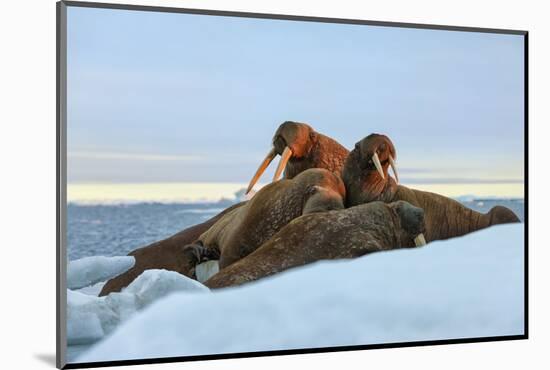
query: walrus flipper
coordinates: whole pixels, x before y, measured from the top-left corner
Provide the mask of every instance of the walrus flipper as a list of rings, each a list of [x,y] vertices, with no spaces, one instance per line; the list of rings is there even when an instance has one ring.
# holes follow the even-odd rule
[[[503,206],[495,206],[490,210],[488,214],[489,214],[491,219],[490,221],[491,225],[503,224],[508,223],[516,223],[521,221],[514,212],[508,208]]]
[[[196,278],[196,269],[197,265],[213,260],[218,260],[220,257],[220,251],[216,248],[205,247],[200,240],[193,244],[186,245],[182,249],[182,253],[184,254],[185,258],[187,264],[192,277]]]

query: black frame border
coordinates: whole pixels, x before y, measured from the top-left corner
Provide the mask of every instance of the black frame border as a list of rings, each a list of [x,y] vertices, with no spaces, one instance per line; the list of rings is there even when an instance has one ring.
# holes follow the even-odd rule
[[[74,1],[62,1],[56,2],[56,39],[57,43],[56,84],[56,127],[57,131],[56,150],[56,201],[57,205],[56,214],[57,243],[56,254],[56,330],[56,367],[60,369],[72,369],[198,361],[288,355],[394,348],[417,347],[424,346],[521,340],[529,339],[529,295],[528,284],[529,274],[528,241],[529,199],[528,195],[529,179],[529,146],[528,113],[529,109],[528,88],[528,50],[528,31],[524,30],[501,29],[379,21],[291,15],[227,11],[124,4]],[[67,67],[67,7],[76,7],[175,13],[218,16],[344,24],[435,30],[520,35],[524,37],[524,216],[524,334],[518,335],[419,341],[331,347],[217,354],[206,355],[156,358],[78,363],[66,363],[66,211],[66,157]]]

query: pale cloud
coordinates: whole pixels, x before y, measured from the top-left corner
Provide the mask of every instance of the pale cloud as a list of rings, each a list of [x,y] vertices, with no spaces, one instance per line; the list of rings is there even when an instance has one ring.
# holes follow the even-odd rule
[[[135,153],[103,152],[92,152],[79,151],[75,152],[68,152],[68,159],[83,159],[106,160],[125,160],[148,161],[172,161],[195,162],[201,161],[204,157],[196,155],[167,155]]]

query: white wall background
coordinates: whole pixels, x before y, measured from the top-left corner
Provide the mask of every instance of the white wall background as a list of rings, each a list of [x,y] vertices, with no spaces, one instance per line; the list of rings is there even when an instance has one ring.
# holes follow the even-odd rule
[[[2,239],[0,243],[2,262],[0,271],[2,286],[1,322],[3,345],[1,360],[3,368],[50,368],[54,366],[55,342],[55,56],[55,0],[5,1],[2,5],[0,25],[0,87],[1,91],[0,122],[2,129],[0,140],[2,179],[0,183]],[[544,191],[550,178],[547,172],[549,107],[550,26],[544,1],[445,1],[427,0],[377,1],[370,4],[364,1],[267,0],[260,2],[251,0],[155,1],[128,1],[127,3],[241,11],[273,13],[498,28],[526,29],[530,31],[530,181],[530,288],[530,341],[521,341],[408,348],[187,363],[140,366],[132,368],[179,369],[241,369],[305,367],[362,369],[367,368],[408,368],[437,369],[494,368],[499,369],[540,368],[548,364],[547,350],[550,337],[548,285],[550,278],[547,263],[549,258],[546,228],[548,199]]]

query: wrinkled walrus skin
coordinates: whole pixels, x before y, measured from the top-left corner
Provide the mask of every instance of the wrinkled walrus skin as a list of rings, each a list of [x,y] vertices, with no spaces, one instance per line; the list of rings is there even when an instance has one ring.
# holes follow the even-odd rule
[[[354,150],[349,154],[344,167],[342,176],[347,190],[346,206],[352,206],[374,201],[382,201],[388,203],[403,200],[423,209],[425,213],[426,232],[425,237],[427,241],[441,240],[459,236],[497,224],[519,222],[518,217],[508,208],[501,206],[495,206],[488,213],[484,214],[468,208],[454,200],[438,194],[409,188],[398,184],[389,174],[390,156],[395,160],[395,150],[392,142],[385,135],[372,134],[357,143]],[[371,160],[375,152],[378,156],[385,176],[383,179]]]
[[[345,192],[345,187],[340,177],[325,169],[308,169],[292,179],[285,179],[269,184],[256,193],[254,197],[241,207],[230,212],[220,219],[207,231],[199,237],[197,243],[187,247],[193,249],[197,245],[202,249],[210,250],[214,249],[219,251],[219,267],[223,269],[251,253],[271,237],[284,226],[297,217],[306,214],[344,208]]]
[[[253,253],[217,273],[203,284],[212,289],[238,285],[272,275],[288,269],[321,260],[353,258],[374,252],[415,246],[414,238],[424,232],[424,214],[422,209],[413,206],[403,201],[392,203],[374,202],[340,210],[304,215],[294,220],[283,228]]]
[[[103,296],[113,292],[119,292],[126,287],[136,278],[147,269],[164,269],[174,271],[187,276],[191,276],[190,269],[194,267],[189,264],[187,259],[183,252],[183,247],[188,244],[194,241],[206,230],[226,214],[246,204],[242,202],[228,208],[212,218],[200,224],[195,225],[180,232],[168,238],[130,252],[128,255],[134,256],[135,260],[134,266],[126,272],[111,279],[105,284],[98,296]]]
[[[340,174],[346,159],[349,151],[335,140],[314,130],[308,124],[288,121],[280,126],[276,132],[273,139],[273,144],[277,152],[283,152],[286,145],[291,148],[293,154],[285,168],[284,174],[286,178],[291,179],[307,169],[312,168],[323,168],[336,173]]]
[[[118,292],[129,284],[146,269],[166,269],[182,273],[188,276],[192,275],[193,271],[189,271],[188,262],[189,256],[181,256],[180,247],[195,242],[199,236],[210,228],[224,214],[231,211],[234,207],[231,207],[211,219],[182,231],[168,238],[130,252],[129,254],[135,257],[136,261],[134,267],[126,272],[108,281],[99,295],[106,295],[112,292]],[[290,159],[290,167],[285,170],[285,178],[294,177],[309,168],[324,168],[339,174],[349,151],[332,139],[315,131],[309,126],[288,121],[280,125],[273,138],[273,143],[280,151],[281,155],[285,148],[280,146],[285,143],[295,150],[300,157]]]

